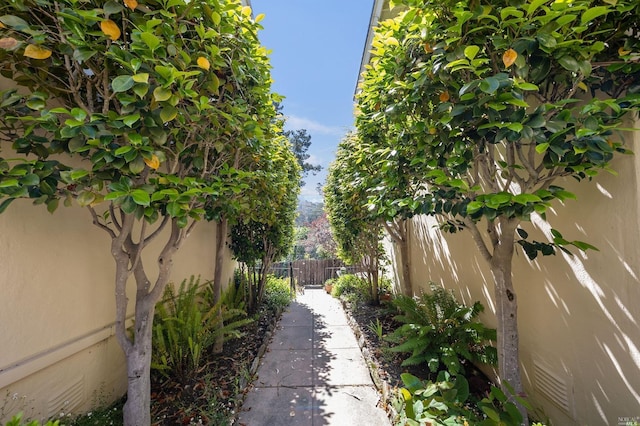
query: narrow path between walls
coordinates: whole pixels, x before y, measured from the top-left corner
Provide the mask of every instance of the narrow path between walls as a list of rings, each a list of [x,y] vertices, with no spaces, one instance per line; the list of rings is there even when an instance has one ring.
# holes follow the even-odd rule
[[[307,289],[304,294],[300,294],[283,315],[260,365],[253,389],[248,393],[237,423],[241,426],[290,426],[295,425],[314,426],[343,425],[358,426],[389,426],[390,422],[382,409],[377,407],[380,397],[373,383],[367,366],[340,302],[321,289]]]

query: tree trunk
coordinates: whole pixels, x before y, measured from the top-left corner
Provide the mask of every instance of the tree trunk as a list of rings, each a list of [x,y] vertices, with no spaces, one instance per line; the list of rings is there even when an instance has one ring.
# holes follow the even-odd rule
[[[402,280],[403,284],[401,288],[403,294],[412,298],[413,294],[413,289],[411,273],[410,265],[409,248],[409,244],[407,239],[407,235],[405,233],[405,238],[398,242],[399,247],[401,256],[402,268]]]
[[[124,426],[147,426],[151,423],[150,414],[150,370],[152,350],[152,335],[155,304],[163,293],[169,279],[172,267],[172,258],[180,243],[183,236],[175,220],[171,220],[171,234],[158,258],[159,273],[153,288],[145,272],[141,255],[146,241],[144,226],[138,243],[133,242],[132,235],[135,219],[133,215],[123,215],[119,234],[109,230],[112,239],[111,252],[116,264],[115,290],[116,302],[116,337],[126,356],[127,370],[127,400],[123,409]],[[126,292],[127,281],[132,272],[134,276],[136,287],[136,298],[135,303],[133,337],[129,336],[126,329],[126,319],[128,300]],[[152,235],[157,235],[169,221],[164,221]]]
[[[376,306],[380,304],[379,289],[379,267],[378,262],[376,257],[373,262],[374,267],[372,271],[372,284],[373,302]]]
[[[256,267],[252,262],[251,264],[245,264],[247,268],[245,284],[246,303],[247,311],[251,313],[253,312],[255,298],[254,291],[253,276],[250,271]]]
[[[410,297],[413,296],[413,287],[410,264],[410,247],[407,229],[407,219],[396,219],[391,223],[385,223],[385,227],[392,240],[399,247],[401,262],[401,280],[400,291],[402,294]]]
[[[259,285],[257,293],[256,309],[261,306],[264,296],[266,286],[267,276],[269,270],[273,262],[274,254],[274,248],[272,244],[268,242],[265,237],[263,241],[264,250],[264,254],[262,258],[262,264],[260,270]]]
[[[494,277],[494,286],[498,324],[497,329],[499,374],[503,391],[508,395],[510,395],[504,384],[508,383],[514,390],[517,395],[523,395],[523,390],[519,359],[519,341],[517,317],[517,299],[512,280],[512,264],[515,241],[515,232],[518,224],[518,220],[508,219],[498,219],[500,227],[500,235],[494,247],[493,255],[490,264],[492,273]],[[526,409],[514,400],[523,417],[523,425],[529,425]]]
[[[224,254],[225,244],[227,239],[228,223],[227,219],[223,215],[217,224],[216,231],[216,247],[215,268],[213,286],[213,291],[214,303],[217,304],[221,300],[222,292],[222,282],[224,259],[225,259]],[[218,333],[212,349],[213,353],[218,354],[223,351],[223,347],[224,337],[222,333]],[[218,318],[216,329],[220,330],[224,327],[222,315],[222,308],[220,303],[216,314]]]
[[[150,377],[151,351],[151,327],[147,327],[149,331],[145,330],[144,335],[140,335],[136,332],[136,342],[140,342],[133,345],[131,349],[127,354],[127,372],[128,378],[127,395],[127,399],[123,409],[124,424],[127,426],[147,426],[151,424],[150,407],[150,394],[151,390]]]

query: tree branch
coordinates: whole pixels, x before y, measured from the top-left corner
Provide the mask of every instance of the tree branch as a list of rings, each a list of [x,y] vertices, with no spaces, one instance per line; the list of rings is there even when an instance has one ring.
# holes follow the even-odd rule
[[[144,241],[145,245],[149,243],[157,237],[164,228],[170,217],[167,215],[165,215],[162,220],[162,221],[158,227],[147,237],[146,237]]]
[[[116,238],[116,233],[108,226],[100,221],[99,217],[97,213],[93,207],[89,206],[86,207],[89,211],[91,215],[93,220],[93,224],[108,233],[111,238],[114,239]]]
[[[158,300],[162,295],[169,279],[172,266],[172,258],[178,247],[178,242],[180,239],[181,229],[178,227],[176,219],[171,219],[171,233],[158,258],[159,273],[155,283],[148,296],[151,300]]]
[[[109,210],[111,219],[118,232],[122,231],[122,226],[115,214],[115,211],[113,203],[109,203]]]
[[[528,172],[531,179],[527,179],[527,181],[535,181],[538,177],[538,173],[531,163],[529,161],[529,157],[525,156],[522,150],[522,144],[516,144],[516,150],[518,157],[522,164]]]
[[[471,233],[474,240],[481,254],[486,261],[490,263],[493,256],[479,230],[476,223],[472,221],[469,217],[465,217],[463,222],[467,228]]]

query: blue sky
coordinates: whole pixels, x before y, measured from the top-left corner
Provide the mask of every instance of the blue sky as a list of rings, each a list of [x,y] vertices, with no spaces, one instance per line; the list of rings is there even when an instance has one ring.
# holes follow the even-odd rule
[[[312,201],[320,201],[321,197],[316,190],[317,182],[324,182],[327,167],[333,159],[337,145],[353,124],[353,98],[373,4],[373,0],[251,0],[254,16],[264,13],[265,17],[261,22],[264,28],[259,35],[261,41],[271,52],[272,76],[274,80],[273,90],[287,98],[283,101],[284,113],[288,118],[286,129],[306,129],[311,136],[310,161],[323,167],[323,171],[315,176],[308,176],[300,197]]]

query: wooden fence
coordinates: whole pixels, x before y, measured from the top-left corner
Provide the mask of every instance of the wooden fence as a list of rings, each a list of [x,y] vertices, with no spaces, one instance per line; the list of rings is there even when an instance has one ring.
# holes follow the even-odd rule
[[[340,259],[302,259],[291,262],[282,262],[274,263],[271,268],[271,273],[280,277],[290,277],[292,270],[294,278],[299,286],[314,285],[323,285],[326,280],[338,277],[338,270],[345,269],[348,273],[352,271],[353,267],[347,267]]]

